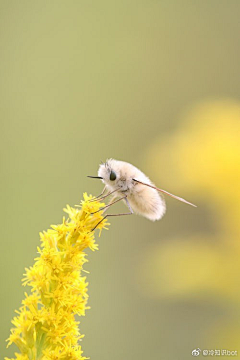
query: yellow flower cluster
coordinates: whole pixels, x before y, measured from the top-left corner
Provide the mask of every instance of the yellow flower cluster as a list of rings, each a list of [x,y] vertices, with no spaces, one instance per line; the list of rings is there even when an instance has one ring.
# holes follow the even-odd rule
[[[31,286],[31,296],[26,293],[20,309],[12,322],[15,328],[11,329],[11,334],[8,340],[8,346],[14,342],[21,352],[15,354],[17,360],[82,360],[87,358],[82,356],[82,349],[79,342],[83,336],[79,331],[79,322],[75,320],[75,315],[85,315],[88,297],[86,277],[81,275],[83,264],[87,261],[84,249],[89,248],[94,251],[99,248],[95,242],[93,229],[97,226],[100,231],[108,225],[100,209],[105,205],[97,201],[91,201],[92,197],[85,194],[80,209],[68,206],[64,210],[68,215],[68,219],[63,218],[62,224],[53,226],[47,231],[40,234],[41,246],[38,250],[39,254],[32,268],[26,269],[23,285]],[[14,360],[6,358],[4,360]]]
[[[137,272],[139,289],[149,296],[172,299],[176,301],[201,301],[205,304],[209,304],[209,316],[213,316],[215,320],[210,323],[208,327],[203,327],[202,335],[211,349],[213,343],[217,347],[238,348],[240,335],[239,319],[240,309],[240,240],[240,188],[239,184],[240,174],[240,102],[232,99],[220,99],[200,102],[191,108],[185,115],[178,130],[164,139],[158,138],[152,143],[146,156],[146,167],[150,173],[154,174],[157,183],[161,184],[161,180],[167,184],[169,190],[174,189],[183,196],[188,197],[199,206],[190,218],[186,217],[186,229],[191,223],[189,236],[179,236],[177,231],[174,238],[170,238],[164,242],[159,241],[143,253],[141,265]],[[220,313],[225,315],[218,316],[210,312],[220,306]],[[161,170],[164,169],[164,177]]]
[[[161,297],[188,298],[211,295],[216,297],[216,301],[223,301],[227,299],[239,305],[240,301],[240,291],[238,285],[240,281],[240,241],[240,188],[239,184],[240,174],[240,143],[239,139],[240,129],[240,102],[228,99],[202,102],[195,106],[189,111],[177,132],[162,140],[158,139],[152,143],[147,156],[148,171],[154,173],[157,183],[161,183],[162,173],[160,169],[164,169],[164,178],[170,190],[174,188],[176,192],[192,199],[199,206],[192,220],[195,224],[192,228],[200,229],[200,233],[194,232],[187,238],[176,237],[164,243],[160,242],[150,250],[149,257],[144,252],[144,259],[149,266],[143,266],[144,274],[141,278],[144,282],[143,289],[149,288],[147,293]],[[211,230],[205,224],[208,217]],[[163,288],[160,278],[165,283]],[[167,166],[163,163],[167,158]]]

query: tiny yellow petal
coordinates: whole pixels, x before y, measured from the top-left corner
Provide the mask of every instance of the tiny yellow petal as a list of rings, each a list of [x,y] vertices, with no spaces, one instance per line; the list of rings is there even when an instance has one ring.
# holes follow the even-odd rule
[[[11,334],[8,340],[8,346],[15,342],[21,352],[15,355],[17,360],[26,360],[33,358],[55,360],[60,359],[83,360],[88,358],[82,356],[82,350],[79,344],[83,336],[79,331],[79,323],[75,318],[76,314],[83,316],[89,307],[87,306],[88,296],[88,284],[85,277],[81,275],[82,271],[89,273],[82,266],[87,262],[85,249],[98,250],[98,245],[95,241],[93,228],[98,224],[97,228],[101,231],[109,225],[100,210],[105,205],[97,201],[89,202],[93,197],[84,193],[80,208],[72,208],[68,204],[64,210],[68,215],[68,219],[63,218],[62,224],[56,225],[51,225],[51,229],[40,233],[41,247],[37,247],[38,255],[33,266],[26,270],[23,280],[23,285],[31,286],[31,296],[26,293],[21,307],[12,322],[15,327],[11,330]]]

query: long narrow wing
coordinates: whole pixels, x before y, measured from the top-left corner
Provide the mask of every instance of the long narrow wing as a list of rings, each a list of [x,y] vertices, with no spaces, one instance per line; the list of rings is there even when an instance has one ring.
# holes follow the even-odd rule
[[[198,207],[197,206],[189,202],[182,198],[172,194],[164,190],[158,188],[154,186],[140,181],[135,179],[132,180],[134,181],[141,184],[152,188],[158,191],[168,195],[180,201],[190,205],[194,207]]]

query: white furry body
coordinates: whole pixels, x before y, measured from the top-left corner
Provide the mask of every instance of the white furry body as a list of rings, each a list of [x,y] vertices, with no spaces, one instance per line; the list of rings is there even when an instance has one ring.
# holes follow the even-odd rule
[[[163,198],[157,190],[136,182],[132,179],[151,185],[155,186],[146,175],[137,168],[129,163],[112,159],[108,159],[105,163],[100,165],[98,172],[98,176],[101,177],[103,182],[108,190],[111,191],[118,190],[113,194],[113,198],[126,196],[131,208],[134,212],[143,216],[153,221],[158,220],[162,218],[166,210],[165,202]],[[116,180],[110,180],[110,175],[113,170],[116,176]]]

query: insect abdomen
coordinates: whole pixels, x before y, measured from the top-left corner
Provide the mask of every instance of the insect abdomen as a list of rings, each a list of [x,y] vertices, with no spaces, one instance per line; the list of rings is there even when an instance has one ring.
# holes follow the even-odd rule
[[[164,199],[160,196],[156,190],[144,187],[143,189],[143,186],[139,192],[133,196],[129,195],[128,199],[131,206],[134,212],[143,216],[147,218],[152,221],[159,220],[162,218],[165,212],[166,208]]]

